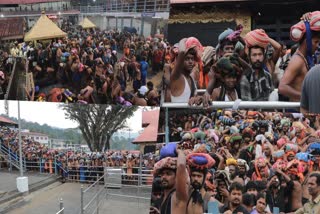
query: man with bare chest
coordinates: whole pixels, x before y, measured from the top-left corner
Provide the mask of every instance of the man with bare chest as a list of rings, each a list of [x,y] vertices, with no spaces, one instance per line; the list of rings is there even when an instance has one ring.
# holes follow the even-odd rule
[[[304,14],[301,21],[295,25],[291,29],[291,39],[299,43],[299,47],[292,57],[286,69],[283,77],[280,81],[279,88],[279,93],[285,96],[289,97],[290,101],[299,102],[301,97],[302,84],[308,71],[313,65],[312,55],[314,54],[320,43],[320,31],[315,25],[320,22],[319,17],[319,11],[316,12]],[[296,32],[303,28],[305,31],[298,34]]]
[[[150,213],[165,214],[185,214],[187,201],[188,197],[188,173],[186,169],[186,158],[183,151],[176,149],[175,152],[178,156],[177,158],[167,157],[162,159],[155,164],[155,168],[156,174],[159,174],[161,181],[161,185],[163,189],[162,201],[159,208],[151,207]]]

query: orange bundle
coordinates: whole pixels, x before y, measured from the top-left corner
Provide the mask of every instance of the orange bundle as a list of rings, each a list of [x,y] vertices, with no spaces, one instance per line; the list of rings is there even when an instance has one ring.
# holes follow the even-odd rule
[[[261,47],[265,49],[269,43],[269,38],[267,34],[266,34],[264,30],[260,29],[256,29],[256,30],[251,31],[248,33],[247,34],[244,39],[245,39],[246,44],[248,48],[255,46],[257,46]]]

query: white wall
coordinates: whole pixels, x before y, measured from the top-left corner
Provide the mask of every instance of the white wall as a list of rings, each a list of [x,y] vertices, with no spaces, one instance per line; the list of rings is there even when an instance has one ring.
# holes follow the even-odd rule
[[[88,18],[101,29],[115,29],[117,25],[119,31],[120,30],[121,30],[122,21],[121,21],[123,18],[123,27],[128,26],[126,27],[130,27],[131,25],[131,18],[127,17],[121,18],[119,16],[117,23],[116,21],[117,19],[114,17],[96,16],[92,17],[88,17]],[[151,23],[147,21],[145,21],[144,24],[144,36],[150,36],[151,30]],[[132,27],[135,27],[138,31],[138,33],[140,33],[141,25],[141,20],[139,19],[133,19],[132,23]]]

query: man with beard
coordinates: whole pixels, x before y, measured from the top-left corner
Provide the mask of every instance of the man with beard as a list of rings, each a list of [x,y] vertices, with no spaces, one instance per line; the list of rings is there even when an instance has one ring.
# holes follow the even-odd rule
[[[196,50],[200,48],[196,46],[186,47],[188,39],[182,39],[179,43],[179,52],[175,66],[173,71],[170,77],[171,101],[171,102],[176,103],[188,103],[190,98],[194,97],[196,94],[196,84],[194,80],[194,76],[191,75],[192,71],[196,64],[199,59],[199,55]],[[198,45],[201,46],[201,44]]]
[[[271,176],[267,185],[267,203],[273,213],[273,207],[278,207],[281,213],[282,212],[286,212],[288,207],[286,201],[287,196],[288,196],[293,188],[294,184],[290,177],[280,169],[276,169],[276,173]]]
[[[265,59],[265,48],[258,46],[254,46],[249,48],[249,59],[252,70],[242,77],[240,84],[241,98],[245,101],[268,101],[269,96],[273,90],[273,84],[272,79],[270,73],[264,70],[263,66]]]
[[[187,157],[188,164],[190,168],[190,174],[191,188],[189,192],[189,199],[187,203],[187,212],[185,213],[192,214],[200,214],[208,212],[208,202],[216,200],[206,191],[204,186],[207,173],[209,168],[210,168],[214,165],[215,161],[210,155],[202,153],[190,153]]]
[[[220,208],[220,213],[226,214],[241,213],[245,214],[249,214],[249,212],[241,205],[242,199],[243,187],[240,183],[236,182],[235,182],[231,184],[230,188],[229,203],[226,204]]]
[[[151,213],[159,213],[160,210],[160,214],[172,214],[170,213],[179,214],[185,214],[188,197],[188,174],[186,170],[186,158],[183,151],[172,147],[177,146],[170,144],[163,148],[167,151],[171,148],[172,152],[169,152],[171,157],[173,154],[177,154],[177,158],[167,157],[163,158],[155,164],[155,172],[160,176],[161,180],[161,186],[163,190],[162,201],[159,207],[151,207]]]
[[[246,161],[242,159],[237,159],[238,167],[238,177],[243,179],[245,185],[247,185],[247,184],[250,180],[251,179],[247,176],[247,172],[249,169],[249,167]]]

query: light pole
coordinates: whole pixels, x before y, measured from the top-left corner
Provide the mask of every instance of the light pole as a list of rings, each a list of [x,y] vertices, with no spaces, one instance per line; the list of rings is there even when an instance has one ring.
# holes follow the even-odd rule
[[[21,134],[21,126],[20,111],[20,101],[18,101],[18,129],[19,145],[19,154],[20,170],[20,176],[23,177],[23,170],[22,155],[22,149]]]
[[[22,148],[21,131],[21,127],[20,110],[20,101],[18,101],[18,130],[19,146],[19,150],[20,172],[20,177],[16,178],[17,186],[18,191],[21,192],[27,192],[29,191],[28,184],[28,177],[23,177],[23,171],[22,154]]]

